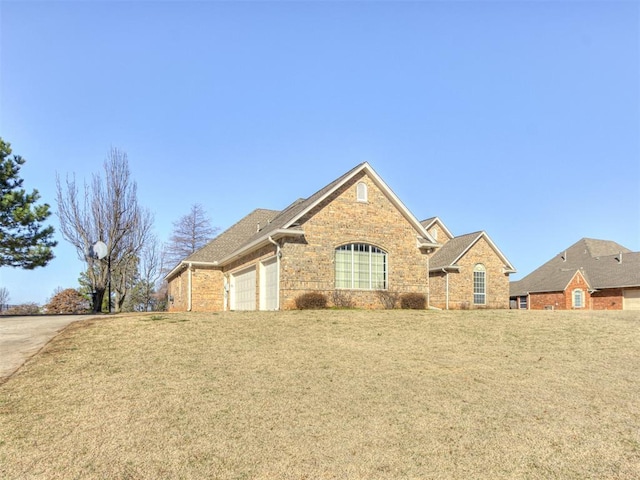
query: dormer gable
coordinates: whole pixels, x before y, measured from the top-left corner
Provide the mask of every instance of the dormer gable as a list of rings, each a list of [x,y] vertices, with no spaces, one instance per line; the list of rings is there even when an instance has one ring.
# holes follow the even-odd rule
[[[420,222],[428,233],[434,240],[440,244],[444,245],[449,241],[455,237],[453,235],[439,217],[431,217]]]

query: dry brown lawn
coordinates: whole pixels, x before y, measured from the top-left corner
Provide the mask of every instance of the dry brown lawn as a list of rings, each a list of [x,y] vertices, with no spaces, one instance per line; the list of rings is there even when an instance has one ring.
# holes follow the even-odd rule
[[[640,312],[378,311],[336,311],[137,315],[110,317],[72,325],[0,387],[0,479],[77,479],[498,479],[623,479],[640,478]]]

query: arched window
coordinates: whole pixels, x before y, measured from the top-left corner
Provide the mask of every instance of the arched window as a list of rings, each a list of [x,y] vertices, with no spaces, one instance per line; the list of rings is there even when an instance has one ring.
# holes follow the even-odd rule
[[[572,304],[573,308],[583,308],[584,306],[584,293],[582,289],[574,289],[572,295]]]
[[[372,245],[361,243],[354,243],[338,247],[335,251],[335,284],[337,289],[357,289],[378,290],[387,289],[387,254],[379,248]]]
[[[486,305],[486,270],[483,264],[478,264],[474,267],[473,276],[473,285],[474,299],[473,301],[475,305]]]
[[[357,201],[360,202],[367,202],[368,200],[367,185],[363,182],[359,182],[357,185]]]

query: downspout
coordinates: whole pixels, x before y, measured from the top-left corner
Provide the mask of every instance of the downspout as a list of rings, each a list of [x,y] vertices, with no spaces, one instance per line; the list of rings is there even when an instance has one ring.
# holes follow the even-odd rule
[[[446,268],[442,267],[441,270],[445,275],[445,309],[449,311],[449,273]]]
[[[276,253],[277,273],[277,277],[276,281],[277,287],[276,310],[280,311],[280,270],[281,266],[280,263],[281,253],[281,249],[280,245],[277,241],[273,240],[272,236],[268,237],[269,242],[276,246]]]
[[[445,270],[446,289],[446,310],[449,310],[449,272],[446,272]]]
[[[188,299],[187,311],[192,311],[192,264],[190,261],[188,264],[188,284],[187,301]]]

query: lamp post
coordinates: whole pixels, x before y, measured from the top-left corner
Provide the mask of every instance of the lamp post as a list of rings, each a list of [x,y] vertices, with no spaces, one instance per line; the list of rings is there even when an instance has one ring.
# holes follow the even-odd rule
[[[107,259],[108,267],[108,313],[110,314],[112,310],[111,301],[111,253],[110,251]]]

